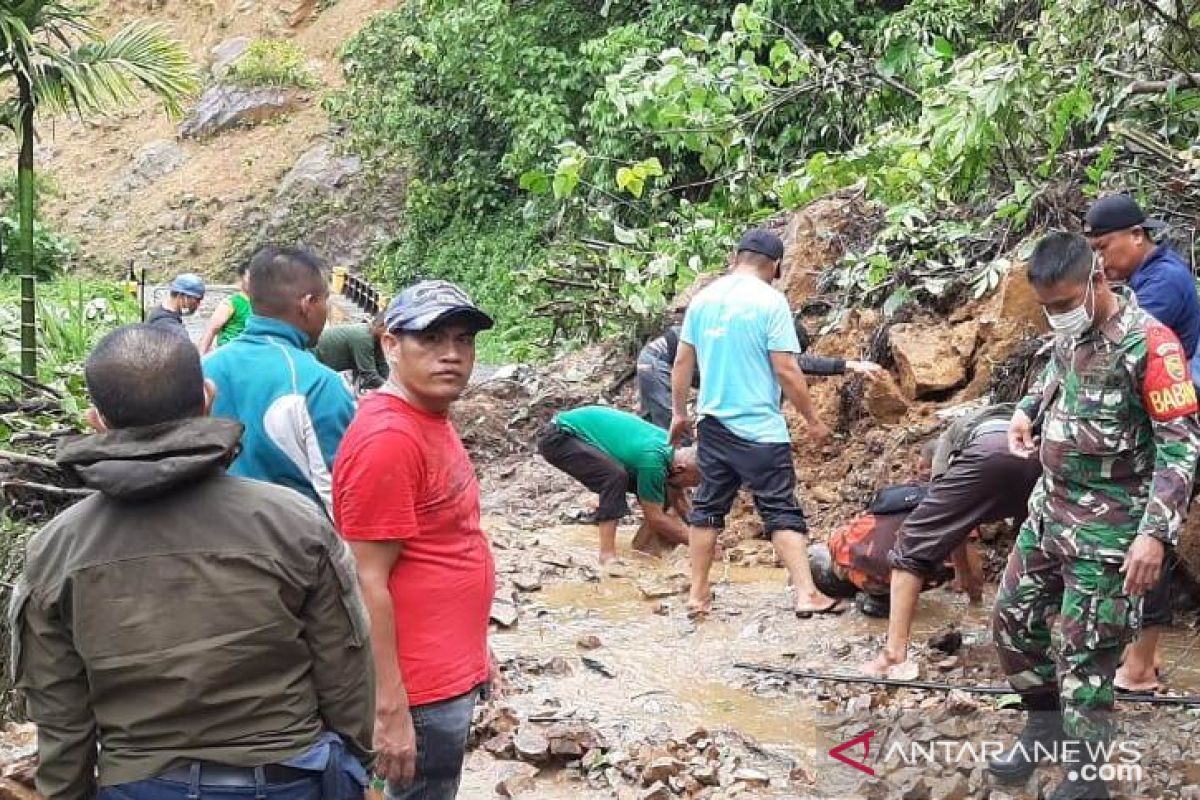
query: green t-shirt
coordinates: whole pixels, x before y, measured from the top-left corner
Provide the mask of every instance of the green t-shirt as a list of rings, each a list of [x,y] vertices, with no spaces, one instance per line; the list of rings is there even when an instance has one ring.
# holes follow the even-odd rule
[[[324,329],[315,348],[316,357],[325,365],[338,372],[352,370],[356,379],[360,379],[367,388],[377,388],[383,384],[389,373],[389,368],[379,343],[372,334],[370,325],[363,323],[331,325]]]
[[[243,332],[247,322],[252,313],[251,303],[246,295],[240,291],[228,297],[233,310],[232,314],[218,334],[217,339],[217,345],[222,346],[236,338]]]
[[[559,429],[579,438],[608,455],[636,475],[637,495],[640,499],[664,505],[666,496],[666,485],[673,456],[667,432],[633,414],[604,406],[586,406],[556,415],[555,422]]]

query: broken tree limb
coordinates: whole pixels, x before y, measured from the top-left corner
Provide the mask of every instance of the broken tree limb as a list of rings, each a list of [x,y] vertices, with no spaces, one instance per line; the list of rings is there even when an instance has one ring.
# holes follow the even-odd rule
[[[58,469],[58,465],[52,460],[35,456],[4,450],[0,450],[0,460],[4,460],[16,463],[26,464],[47,469]]]
[[[95,490],[76,488],[69,488],[33,482],[12,480],[0,483],[0,490],[7,491],[11,489],[23,490],[54,497],[75,498],[87,497],[93,494]]]
[[[1166,80],[1141,80],[1133,81],[1126,87],[1129,94],[1158,94],[1187,85],[1194,86],[1200,82],[1200,73],[1192,73],[1188,74],[1180,73]]]
[[[864,675],[851,675],[784,668],[761,664],[739,662],[734,664],[735,668],[754,672],[784,676],[799,680],[812,680],[848,684],[863,684],[947,692],[956,690],[971,694],[988,695],[1000,695],[1017,694],[1011,687],[992,685],[961,685],[927,681],[880,678]],[[1116,692],[1116,699],[1123,702],[1157,705],[1175,705],[1187,707],[1200,707],[1200,695],[1147,695]]]

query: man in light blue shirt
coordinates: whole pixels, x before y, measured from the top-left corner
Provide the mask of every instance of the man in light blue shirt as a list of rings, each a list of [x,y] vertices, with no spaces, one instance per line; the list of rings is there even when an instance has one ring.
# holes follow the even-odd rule
[[[751,230],[742,237],[731,273],[708,286],[689,304],[672,373],[672,443],[677,442],[691,426],[687,416],[688,391],[697,362],[703,378],[698,398],[697,458],[702,480],[689,515],[692,585],[688,606],[693,613],[704,614],[712,608],[709,578],[717,537],[739,489],[745,484],[751,491],[765,531],[790,574],[796,593],[796,615],[807,619],[815,613],[840,613],[846,607],[817,590],[809,568],[806,541],[807,525],[795,495],[796,478],[788,428],[781,410],[781,392],[802,413],[815,444],[826,442],[831,434],[813,409],[804,377],[795,357],[801,351],[786,297],[769,284],[778,276],[784,250],[780,237],[763,230]]]

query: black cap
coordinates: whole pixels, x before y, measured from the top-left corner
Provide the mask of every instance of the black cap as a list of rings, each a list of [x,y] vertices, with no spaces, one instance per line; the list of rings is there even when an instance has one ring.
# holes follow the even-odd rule
[[[775,234],[763,229],[751,229],[742,236],[737,247],[738,252],[748,251],[760,254],[774,261],[782,260],[784,253],[784,246],[782,240]]]
[[[461,315],[478,331],[493,328],[493,319],[475,306],[469,297],[461,288],[450,282],[439,280],[426,280],[407,288],[388,304],[384,319],[386,328],[389,332],[412,332],[423,331],[450,316]]]
[[[1098,199],[1089,209],[1086,216],[1084,228],[1085,235],[1094,237],[1103,235],[1116,231],[1139,227],[1151,230],[1163,228],[1167,225],[1161,220],[1148,218],[1132,197],[1124,194],[1117,194]]]

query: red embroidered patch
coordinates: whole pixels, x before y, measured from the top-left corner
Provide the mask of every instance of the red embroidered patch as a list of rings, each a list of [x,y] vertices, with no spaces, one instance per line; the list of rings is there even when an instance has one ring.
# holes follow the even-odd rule
[[[1144,407],[1155,421],[1167,421],[1196,413],[1200,407],[1182,347],[1173,332],[1164,325],[1155,324],[1147,327],[1147,364],[1143,390]]]

